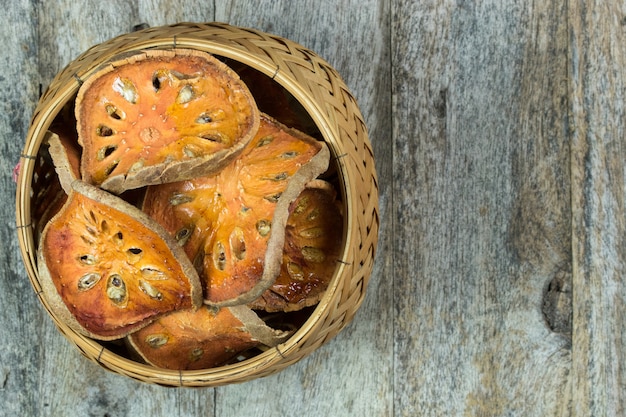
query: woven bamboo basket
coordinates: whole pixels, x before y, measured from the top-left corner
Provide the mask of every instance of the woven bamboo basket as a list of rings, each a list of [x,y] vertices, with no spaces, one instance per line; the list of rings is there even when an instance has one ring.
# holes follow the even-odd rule
[[[21,157],[16,200],[16,212],[19,243],[27,272],[35,292],[61,333],[75,345],[83,355],[110,371],[142,381],[168,386],[215,386],[246,381],[274,373],[302,359],[327,342],[349,323],[362,302],[373,265],[379,226],[377,177],[366,127],[355,100],[338,74],[332,67],[313,52],[294,42],[258,31],[216,23],[203,24],[181,23],[172,26],[149,28],[126,34],[95,46],[83,53],[56,76],[42,96],[34,113]],[[235,364],[198,371],[171,371],[155,368],[136,361],[103,343],[78,334],[53,315],[43,296],[36,261],[37,234],[41,226],[40,219],[56,174],[44,156],[41,146],[48,128],[63,108],[74,100],[81,83],[101,65],[121,53],[152,49],[168,49],[177,47],[200,50],[211,53],[236,68],[244,69],[270,81],[271,85],[288,92],[294,100],[294,106],[303,116],[303,126],[310,122],[309,133],[326,142],[330,148],[344,206],[344,247],[329,288],[322,299],[291,337],[284,343]]]

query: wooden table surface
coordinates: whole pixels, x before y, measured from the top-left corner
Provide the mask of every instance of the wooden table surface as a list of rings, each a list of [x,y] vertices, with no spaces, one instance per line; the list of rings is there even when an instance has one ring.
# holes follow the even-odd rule
[[[626,292],[624,276],[626,263],[626,170],[623,159],[626,154],[626,4],[612,0],[481,1],[441,0],[352,0],[325,3],[281,0],[185,1],[151,0],[67,1],[5,1],[0,11],[0,33],[5,49],[0,64],[0,120],[2,224],[0,231],[0,416],[220,416],[618,416],[626,414]],[[13,168],[19,159],[31,115],[39,96],[55,74],[87,48],[146,23],[153,27],[183,21],[217,21],[253,28],[289,38],[317,52],[339,71],[358,101],[369,129],[379,179],[381,228],[377,256],[366,299],[351,324],[342,333],[305,359],[277,374],[246,383],[216,388],[167,388],[140,383],[110,372],[83,357],[57,330],[35,296],[23,266],[16,237]]]

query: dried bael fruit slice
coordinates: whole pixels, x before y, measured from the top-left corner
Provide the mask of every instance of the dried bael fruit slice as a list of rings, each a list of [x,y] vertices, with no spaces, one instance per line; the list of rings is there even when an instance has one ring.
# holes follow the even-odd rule
[[[262,115],[259,131],[240,156],[215,176],[198,178],[182,182],[148,187],[142,209],[169,230],[184,247],[187,254],[194,262],[205,285],[205,302],[214,305],[234,305],[247,303],[257,298],[273,283],[280,271],[285,228],[290,203],[298,196],[307,183],[325,171],[329,162],[329,151],[326,145],[298,131],[288,128],[266,115]]]
[[[78,332],[97,339],[108,340],[120,338],[168,312],[183,308],[196,308],[202,304],[202,287],[193,266],[182,250],[162,228],[138,209],[113,195],[80,181],[75,181],[66,204],[48,223],[43,232],[38,255],[38,265],[44,297],[57,316]]]
[[[147,51],[113,63],[88,78],[79,90],[76,101],[76,114],[79,142],[84,147],[81,167],[83,179],[119,195],[122,191],[149,185],[182,180],[216,172],[244,148],[257,131],[259,124],[259,113],[254,100],[247,87],[231,69],[209,54],[194,50],[175,49]]]
[[[57,174],[62,187],[68,195],[71,191],[71,185],[75,180],[80,179],[80,152],[75,143],[75,139],[63,134],[60,135],[53,132],[47,132],[46,139],[49,146],[49,151]]]
[[[341,206],[336,197],[336,192],[330,183],[320,180],[316,180],[311,182],[294,203],[290,207],[286,230],[281,273],[272,286],[260,297],[248,305],[255,309],[261,309],[269,312],[294,311],[317,304],[328,286],[336,267],[336,262],[339,258],[342,243],[343,229],[343,220]]]
[[[184,310],[177,311],[162,317],[149,325],[128,336],[129,345],[150,365],[166,369],[181,370],[191,370],[208,369],[225,364],[246,350],[263,345],[273,347],[284,341],[290,333],[270,328],[251,310],[244,306],[219,308],[204,307],[196,311]]]

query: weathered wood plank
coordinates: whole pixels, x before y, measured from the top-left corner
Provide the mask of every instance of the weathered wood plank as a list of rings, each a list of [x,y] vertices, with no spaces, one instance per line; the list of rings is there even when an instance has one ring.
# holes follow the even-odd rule
[[[43,86],[47,85],[55,74],[72,60],[92,46],[131,31],[140,24],[146,24],[153,27],[184,21],[214,21],[214,10],[210,3],[199,1],[174,2],[166,0],[145,0],[129,2],[122,0],[115,0],[104,2],[88,0],[80,3],[64,2],[41,2],[38,13],[41,32],[39,36],[40,50],[40,69]]]
[[[570,360],[569,337],[550,332],[540,309],[545,288],[556,275],[569,272],[569,163],[567,135],[566,58],[567,45],[566,10],[559,2],[458,2],[436,0],[425,2],[394,2],[393,44],[394,150],[394,266],[396,311],[395,330],[395,409],[397,415],[559,415],[567,413],[566,387]]]
[[[241,385],[218,388],[216,402],[218,416],[284,415],[294,413],[313,416],[392,415],[392,285],[390,277],[391,253],[390,188],[391,181],[390,112],[389,11],[384,1],[368,0],[364,1],[347,1],[335,4],[319,4],[317,8],[305,11],[290,1],[271,1],[266,2],[242,1],[223,2],[216,8],[216,20],[246,27],[252,27],[291,39],[316,52],[338,70],[355,96],[364,115],[375,151],[381,197],[381,229],[378,255],[366,299],[352,323],[332,341],[304,360],[276,375]],[[256,407],[242,407],[241,404],[256,404]]]
[[[626,150],[624,99],[626,88],[624,74],[626,62],[626,38],[624,32],[624,4],[617,2],[594,2],[570,1],[569,17],[572,42],[571,46],[569,74],[571,92],[573,239],[574,262],[573,267],[573,395],[576,400],[573,416],[595,415],[612,416],[626,413],[626,350],[624,317],[626,317],[626,286],[624,278],[624,267],[626,260],[626,223],[624,217],[626,198],[626,173],[624,169]]]
[[[0,208],[0,216],[3,220],[0,229],[0,319],[0,400],[3,404],[0,414],[11,415],[37,415],[36,400],[39,380],[36,370],[40,362],[40,357],[37,349],[39,324],[42,319],[42,312],[27,280],[19,253],[15,223],[15,185],[12,181],[11,170],[18,162],[29,120],[23,115],[32,113],[38,99],[38,85],[27,81],[36,78],[38,49],[36,28],[31,24],[36,18],[36,10],[32,2],[21,2],[0,9],[0,20],[5,23],[0,27],[0,37],[5,45],[5,52],[0,64],[0,89],[2,96],[0,103],[0,161],[3,171],[0,177],[0,193],[3,203]]]

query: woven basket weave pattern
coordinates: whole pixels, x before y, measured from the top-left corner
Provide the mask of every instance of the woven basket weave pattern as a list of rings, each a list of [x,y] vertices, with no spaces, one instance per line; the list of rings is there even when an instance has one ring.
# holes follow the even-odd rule
[[[307,321],[287,342],[242,363],[212,370],[185,372],[157,370],[116,355],[95,341],[78,335],[53,317],[60,331],[79,348],[85,356],[112,371],[142,381],[165,385],[214,386],[244,381],[273,373],[300,360],[327,342],[350,322],[362,302],[372,268],[378,235],[378,188],[373,156],[364,121],[354,98],[336,71],[313,52],[291,41],[261,32],[217,23],[205,24],[183,23],[166,27],[150,28],[124,35],[93,47],[81,55],[56,76],[42,96],[33,116],[29,133],[22,157],[17,197],[17,217],[18,235],[27,271],[36,293],[41,294],[35,258],[36,244],[33,230],[38,219],[36,196],[42,192],[47,174],[41,172],[40,145],[51,122],[65,104],[74,97],[82,81],[116,55],[148,48],[171,48],[178,47],[198,49],[241,62],[267,75],[291,93],[303,106],[317,125],[336,158],[344,188],[347,217],[346,247],[338,268],[337,276],[323,299]],[[44,298],[40,296],[42,303],[47,307]]]

